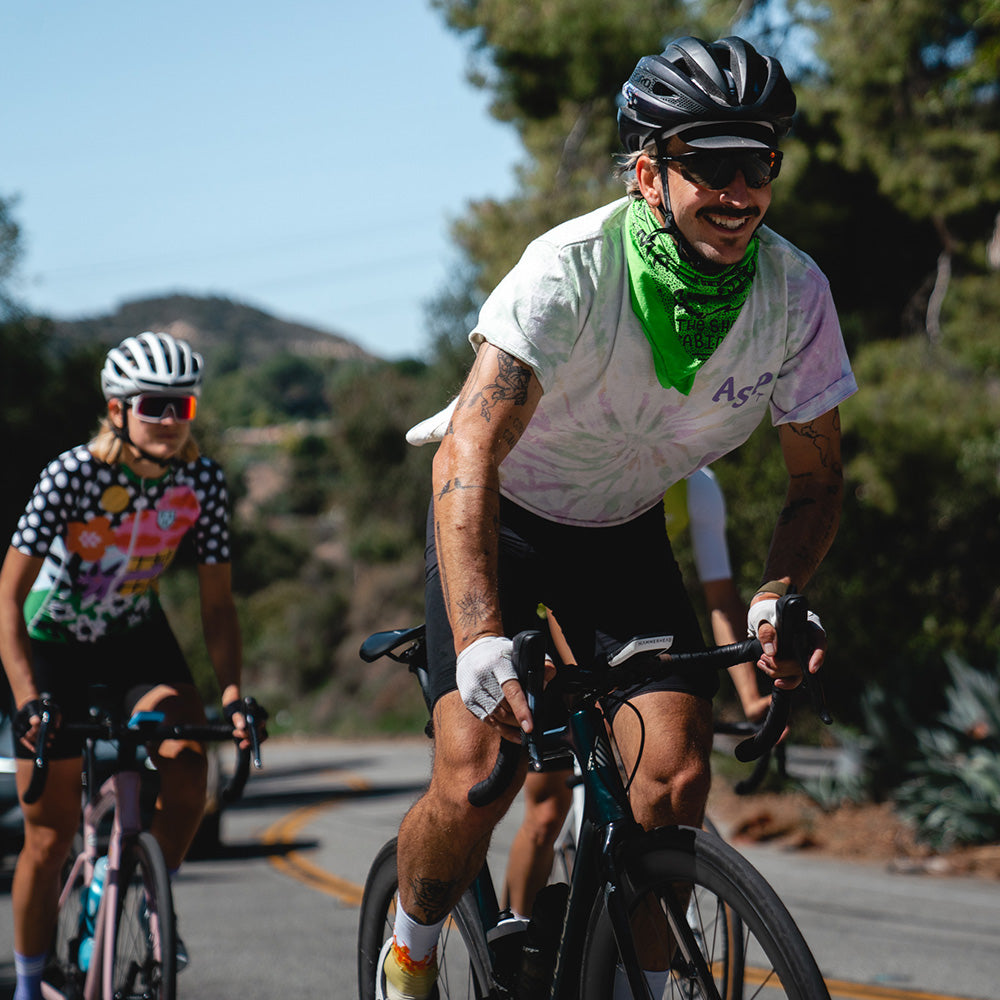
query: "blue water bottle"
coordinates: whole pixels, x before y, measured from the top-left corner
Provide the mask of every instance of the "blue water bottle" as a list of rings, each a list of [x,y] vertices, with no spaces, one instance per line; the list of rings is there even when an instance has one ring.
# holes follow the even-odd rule
[[[78,957],[78,967],[84,972],[89,969],[94,945],[94,933],[96,918],[104,886],[108,862],[107,857],[101,857],[95,862],[92,880],[84,893],[82,920],[82,938],[79,946]]]

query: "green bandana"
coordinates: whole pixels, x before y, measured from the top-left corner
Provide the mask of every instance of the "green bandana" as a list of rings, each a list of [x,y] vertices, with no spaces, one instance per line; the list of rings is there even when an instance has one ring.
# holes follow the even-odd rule
[[[659,231],[660,224],[646,202],[639,197],[630,203],[627,216],[628,236],[626,247],[632,306],[652,349],[656,374],[661,385],[689,395],[697,371],[719,345],[734,323],[748,295],[756,270],[759,240],[753,236],[742,260],[716,275],[705,275],[680,260],[675,240]]]

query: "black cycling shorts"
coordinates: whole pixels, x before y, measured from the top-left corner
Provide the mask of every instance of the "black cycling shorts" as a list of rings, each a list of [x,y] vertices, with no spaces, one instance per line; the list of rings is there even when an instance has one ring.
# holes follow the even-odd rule
[[[104,688],[99,693],[101,703],[128,714],[143,695],[160,684],[193,685],[191,672],[166,618],[162,615],[123,634],[100,638],[92,642],[64,643],[31,639],[33,673],[37,689],[51,695],[64,720],[83,721],[87,719],[87,711],[98,695],[94,690],[95,684]],[[56,730],[49,755],[51,759],[68,759],[82,755],[83,738]],[[31,759],[33,754],[14,737],[14,752],[19,759]]]
[[[681,652],[705,649],[698,620],[670,546],[661,504],[624,524],[600,528],[563,525],[532,514],[507,499],[500,498],[499,585],[504,632],[509,638],[526,629],[545,629],[538,615],[539,604],[551,609],[579,663],[589,656],[604,662],[628,640],[638,635],[674,635],[673,650]],[[431,695],[434,701],[456,688],[454,644],[441,589],[434,537],[432,504],[427,529],[425,602]],[[710,700],[719,688],[716,670],[676,668],[671,674],[620,693],[628,696],[658,690],[686,692]]]

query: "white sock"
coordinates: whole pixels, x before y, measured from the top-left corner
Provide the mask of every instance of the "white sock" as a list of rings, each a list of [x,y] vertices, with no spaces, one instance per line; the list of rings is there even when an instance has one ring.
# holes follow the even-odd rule
[[[656,998],[662,997],[670,975],[669,970],[655,971],[644,970],[644,974],[652,996]],[[616,968],[613,996],[613,1000],[632,1000],[632,993],[628,984],[627,977],[623,966],[619,964]]]
[[[401,949],[406,948],[410,958],[417,963],[429,957],[436,947],[438,939],[446,918],[431,925],[423,925],[407,915],[397,900],[394,934],[395,944]]]

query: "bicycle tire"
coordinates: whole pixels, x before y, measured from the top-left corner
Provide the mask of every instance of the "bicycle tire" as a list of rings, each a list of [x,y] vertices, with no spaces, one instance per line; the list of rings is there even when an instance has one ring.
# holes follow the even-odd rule
[[[176,1000],[176,926],[169,875],[158,843],[150,833],[142,832],[125,844],[120,871],[118,905],[114,923],[113,967],[105,972],[110,976],[113,997],[122,1000]]]
[[[725,997],[729,1000],[742,1000],[747,988],[750,996],[796,1000],[829,1000],[829,993],[811,952],[790,914],[767,882],[746,859],[718,837],[691,828],[671,827],[644,833],[621,852],[628,910],[632,913],[652,900],[661,913],[666,911],[668,899],[684,899],[691,890],[700,901],[704,922],[697,945],[706,966],[711,970],[713,986],[696,981],[691,965],[676,951],[666,986],[654,1000]],[[618,951],[603,899],[596,901],[588,927],[580,992],[581,1000],[605,1000],[612,995]],[[727,994],[726,974],[717,961],[717,944],[722,928],[712,925],[713,915],[725,907],[737,914],[743,924],[742,947],[746,959],[745,986],[738,994]]]
[[[723,970],[720,976],[720,993],[722,1000],[741,1000],[744,977],[743,927],[738,913],[727,905],[720,903],[717,918],[720,928],[717,949],[714,960]],[[572,821],[572,811],[556,844],[553,871],[549,881],[571,881],[576,851],[576,839],[569,825]],[[704,920],[697,907],[689,908],[689,922],[693,927]],[[703,825],[705,830],[712,835],[721,838],[721,834],[710,818],[706,816]]]
[[[79,851],[75,849],[73,854],[66,864],[61,879],[59,899],[60,903],[52,944],[43,979],[42,994],[44,998],[61,998],[65,1000],[79,1000],[82,996],[85,975],[78,965],[79,948],[82,937],[83,896],[86,888],[83,866],[73,866]]]
[[[477,908],[471,893],[466,892],[450,915],[442,930],[437,953],[439,972],[437,984],[441,1000],[484,1000],[491,995],[492,974],[489,954]],[[360,1000],[375,1000],[379,956],[384,943],[393,933],[396,894],[398,886],[396,844],[394,838],[382,847],[369,869],[360,910],[358,952],[358,984]]]
[[[742,1000],[743,994],[745,959],[742,921],[738,913],[727,904],[723,904],[718,918],[722,922],[723,930],[721,938],[723,953],[719,956],[723,964],[724,974],[720,977],[725,988],[721,1000]],[[703,829],[710,834],[722,840],[722,834],[707,815],[703,821]],[[689,908],[689,923],[693,928],[699,919],[697,907]]]

